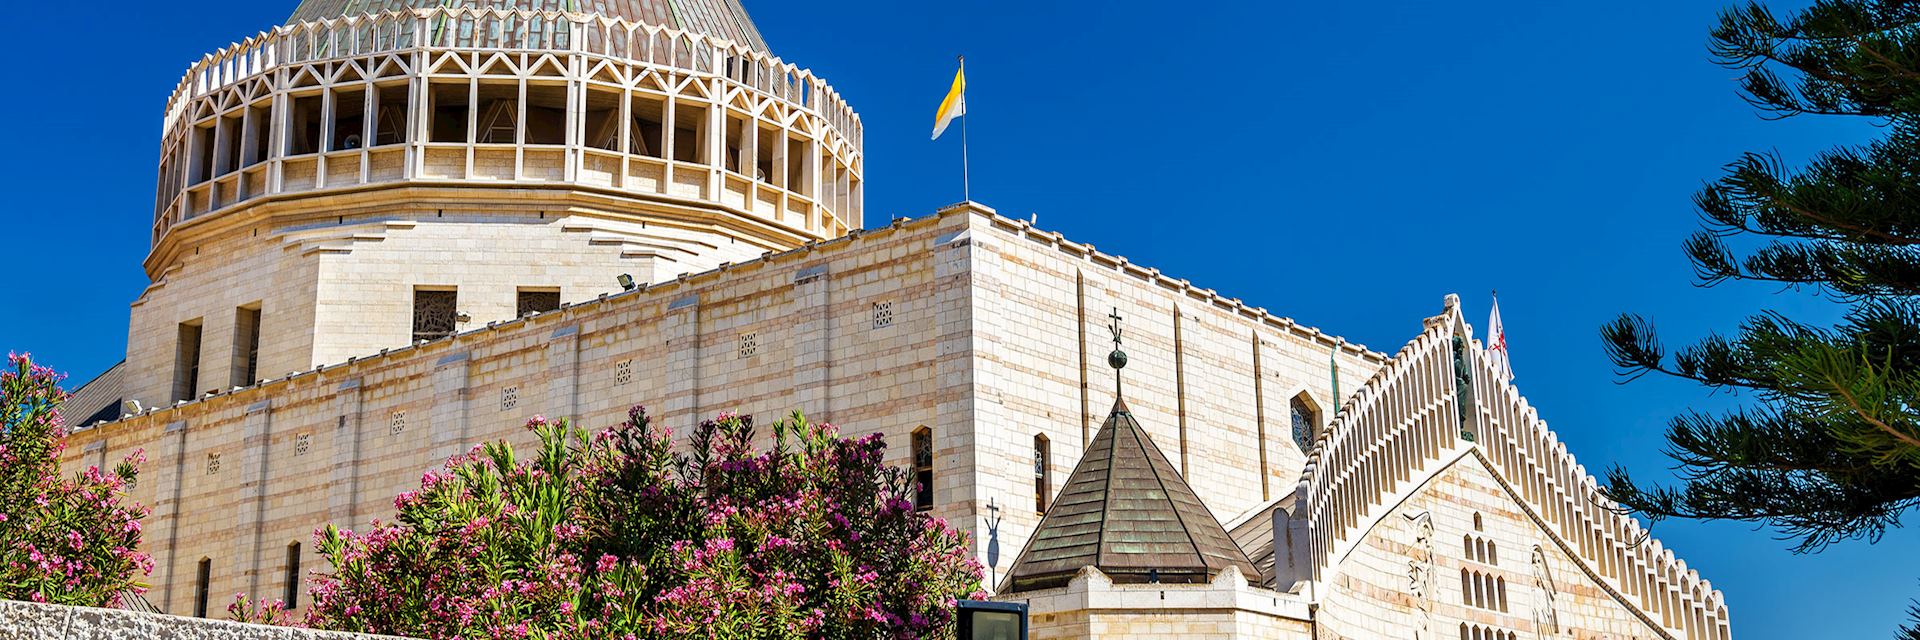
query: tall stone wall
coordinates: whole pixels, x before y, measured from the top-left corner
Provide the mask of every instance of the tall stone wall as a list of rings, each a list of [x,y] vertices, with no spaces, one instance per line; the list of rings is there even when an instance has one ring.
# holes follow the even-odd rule
[[[1116,380],[1107,356],[1113,349],[1110,314],[1119,312],[1128,362],[1122,376],[1130,410],[1220,521],[1231,525],[1266,503],[1292,493],[1305,457],[1291,437],[1290,400],[1303,396],[1317,414],[1316,428],[1326,425],[1334,405],[1334,361],[1344,390],[1355,390],[1383,364],[1381,355],[1164,274],[1014,220],[984,218],[972,234],[979,420],[985,426],[974,444],[980,476],[973,499],[998,506],[998,535],[1007,544],[996,570],[1008,569],[1041,517],[1035,509],[1034,437],[1044,435],[1051,444],[1050,468],[1055,492],[1071,473],[1084,447],[1114,404]]]
[[[522,426],[530,415],[574,416],[595,429],[615,423],[637,402],[678,433],[725,409],[772,420],[798,408],[853,435],[883,433],[891,446],[889,464],[909,464],[909,433],[922,426],[934,430],[936,513],[973,535],[982,561],[997,560],[992,581],[1014,560],[1039,517],[1033,512],[1032,436],[1050,437],[1056,490],[1079,457],[1083,431],[1105,414],[1112,398],[1105,316],[1116,304],[1128,318],[1127,398],[1168,455],[1178,455],[1216,516],[1225,519],[1281,494],[1300,463],[1285,428],[1288,395],[1305,391],[1322,407],[1331,407],[1327,365],[1337,340],[982,210],[960,207],[942,213],[403,349],[384,351],[75,433],[68,465],[98,464],[144,448],[149,459],[133,497],[154,508],[145,537],[157,560],[150,600],[168,612],[191,612],[199,562],[210,563],[212,609],[219,610],[238,592],[280,597],[288,584],[290,551],[304,557],[302,569],[323,568],[310,547],[313,529],[329,522],[352,528],[392,514],[392,496],[417,486],[420,473],[484,440],[531,441]],[[1382,356],[1347,345],[1339,355],[1344,386],[1366,378]],[[1258,388],[1252,358],[1257,348],[1262,360]],[[1184,314],[1176,341],[1175,306]]]

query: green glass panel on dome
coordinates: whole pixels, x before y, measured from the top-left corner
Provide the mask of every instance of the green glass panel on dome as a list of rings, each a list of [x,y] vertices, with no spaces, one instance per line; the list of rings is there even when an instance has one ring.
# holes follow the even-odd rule
[[[303,0],[288,20],[289,24],[320,19],[421,8],[454,7],[497,8],[542,11],[565,11],[596,14],[716,36],[762,51],[768,49],[758,30],[738,0]]]

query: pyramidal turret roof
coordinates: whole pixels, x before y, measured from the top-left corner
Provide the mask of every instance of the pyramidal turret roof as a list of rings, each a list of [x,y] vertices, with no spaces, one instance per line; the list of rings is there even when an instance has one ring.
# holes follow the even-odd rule
[[[1118,401],[1008,575],[1005,593],[1062,586],[1084,567],[1094,566],[1118,583],[1204,583],[1229,566],[1236,566],[1251,583],[1261,581],[1259,572],[1131,414],[1123,399]]]

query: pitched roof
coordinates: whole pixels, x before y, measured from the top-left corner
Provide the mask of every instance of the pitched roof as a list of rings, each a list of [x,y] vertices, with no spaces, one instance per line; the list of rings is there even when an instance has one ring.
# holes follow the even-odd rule
[[[1117,582],[1203,583],[1228,566],[1237,566],[1249,581],[1259,584],[1261,574],[1139,425],[1122,400],[1118,402],[1008,574],[1007,593],[1062,586],[1084,567],[1094,566]]]
[[[118,420],[122,414],[121,404],[125,395],[124,382],[126,363],[122,360],[75,390],[61,406],[60,411],[69,428],[89,426],[96,422]]]

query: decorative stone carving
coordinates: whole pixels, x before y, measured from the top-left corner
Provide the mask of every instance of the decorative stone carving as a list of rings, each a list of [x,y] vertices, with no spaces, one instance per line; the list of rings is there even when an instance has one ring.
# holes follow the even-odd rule
[[[1551,573],[1550,565],[1543,548],[1535,544],[1532,554],[1531,566],[1536,590],[1535,605],[1533,614],[1537,635],[1541,638],[1546,638],[1559,633],[1560,629],[1555,602],[1557,598],[1557,587]]]
[[[1417,640],[1429,640],[1433,638],[1431,621],[1436,589],[1435,578],[1436,573],[1435,562],[1436,553],[1435,532],[1430,512],[1423,511],[1418,513],[1403,515],[1413,523],[1415,536],[1412,548],[1412,556],[1409,560],[1407,574],[1409,582],[1408,590],[1421,614],[1420,627],[1415,636]]]
[[[414,294],[413,337],[415,341],[434,340],[450,335],[455,331],[457,317],[457,295],[456,291],[418,290]]]

